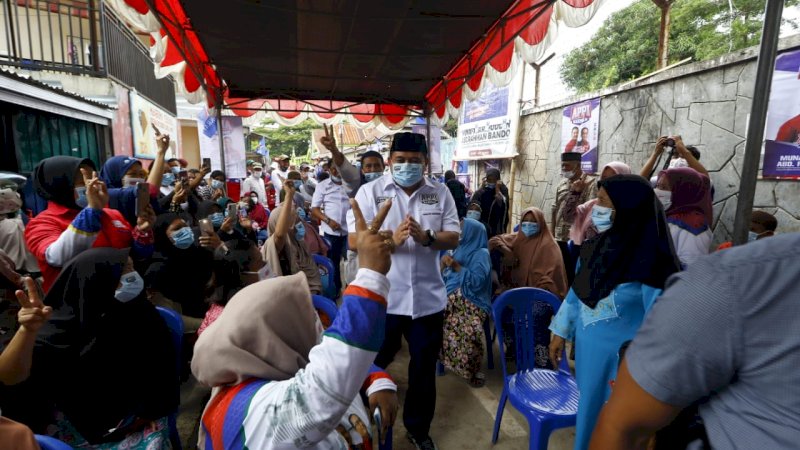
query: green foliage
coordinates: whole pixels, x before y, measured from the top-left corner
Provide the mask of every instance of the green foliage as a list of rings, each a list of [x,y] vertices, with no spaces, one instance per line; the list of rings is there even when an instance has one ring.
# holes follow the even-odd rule
[[[592,91],[637,78],[655,70],[661,15],[660,9],[650,0],[639,0],[630,6],[611,15],[589,42],[569,53],[565,58],[560,70],[562,78],[566,84],[580,93]],[[671,24],[669,46],[669,64],[674,63],[689,57],[696,61],[711,59],[733,51],[757,45],[760,39],[765,0],[737,0],[733,2],[734,10],[730,11],[728,0],[675,0],[671,10]],[[800,0],[785,0],[785,7],[800,5]],[[796,28],[798,24],[788,21],[789,25]]]
[[[293,152],[298,156],[306,155],[308,152],[313,130],[323,128],[309,119],[295,126],[290,127],[282,126],[276,126],[276,122],[271,119],[266,119],[257,126],[253,127],[252,132],[265,137],[266,145],[270,152],[271,156],[282,154],[291,156]],[[255,140],[256,148],[259,140]]]

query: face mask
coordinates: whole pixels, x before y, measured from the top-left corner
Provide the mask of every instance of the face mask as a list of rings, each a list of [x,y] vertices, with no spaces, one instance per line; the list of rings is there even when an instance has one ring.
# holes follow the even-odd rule
[[[689,165],[685,158],[676,158],[671,160],[669,164],[669,168],[678,168],[689,167]]]
[[[224,214],[220,212],[219,212],[209,215],[209,218],[212,223],[215,227],[219,227],[223,224],[224,218]]]
[[[250,198],[251,203],[253,204],[257,203],[259,199],[257,199],[259,198],[254,196]]]
[[[120,280],[121,286],[115,292],[115,298],[119,301],[124,303],[132,300],[141,294],[144,288],[144,279],[138,274],[140,273],[134,271],[123,275]]]
[[[252,175],[254,179],[255,178],[257,179],[261,178],[262,175],[262,171],[258,170],[260,171],[254,171]]]
[[[762,236],[767,233],[769,232],[767,231],[759,234],[749,230],[748,235],[748,242],[753,242],[757,240]]]
[[[186,249],[190,247],[194,242],[194,234],[190,227],[184,227],[170,234],[174,242],[175,247],[179,249]]]
[[[394,182],[403,187],[411,187],[417,184],[423,177],[423,165],[419,163],[397,163],[392,166],[392,174]]]
[[[562,171],[562,177],[567,179],[571,179],[575,176],[575,172],[573,171]]]
[[[484,186],[488,189],[495,189],[496,185],[496,183],[488,183]]]
[[[265,264],[259,271],[255,272],[243,272],[242,275],[256,275],[259,281],[261,281],[275,277],[272,274],[269,269],[269,265]]]
[[[340,178],[342,177],[336,176],[331,175],[331,181],[337,184],[341,183],[342,179]]]
[[[296,212],[297,212],[298,216],[302,221],[306,221],[307,219],[307,215],[303,209],[302,208],[298,208]]]
[[[376,180],[383,176],[383,172],[373,172],[369,173],[364,173],[365,181],[368,183]]]
[[[611,217],[613,210],[612,208],[605,207],[598,205],[594,205],[592,210],[591,219],[596,229],[600,232],[604,232],[611,228],[613,222],[612,221]]]
[[[302,222],[295,224],[295,236],[296,240],[300,241],[304,239],[305,235],[305,228]]]
[[[147,180],[141,178],[137,178],[125,176],[124,178],[123,176],[122,183],[123,187],[134,187],[139,183],[143,183]]]
[[[299,189],[303,186],[303,182],[300,180],[294,180],[294,183],[295,189]]]
[[[654,189],[654,193],[661,203],[666,212],[671,206],[671,202],[672,192],[670,191],[659,189]]]
[[[78,198],[75,200],[76,205],[81,208],[84,208],[88,206],[88,200],[86,194],[86,186],[80,187],[75,188],[75,192]]]
[[[178,175],[180,172],[180,167],[171,167],[171,169],[170,169],[173,175]]]
[[[522,222],[520,225],[520,229],[526,237],[531,237],[537,235],[539,232],[539,224],[535,222]]]
[[[211,184],[212,189],[216,190],[221,189],[224,187],[224,182],[214,179],[212,179]]]
[[[167,173],[162,176],[162,180],[161,185],[165,187],[168,187],[173,185],[175,181],[175,175],[172,173]]]
[[[478,221],[480,221],[481,217],[481,212],[479,211],[471,210],[466,212],[466,218],[472,219]]]

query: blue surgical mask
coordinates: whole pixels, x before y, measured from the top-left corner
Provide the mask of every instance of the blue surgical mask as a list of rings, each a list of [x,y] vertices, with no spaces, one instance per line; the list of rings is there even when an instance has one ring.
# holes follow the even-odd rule
[[[614,209],[598,205],[594,205],[592,211],[591,215],[591,219],[596,229],[601,233],[606,231],[611,228],[612,224],[613,224],[611,216]]]
[[[412,187],[421,181],[423,177],[423,164],[419,163],[395,163],[392,167],[392,174],[394,182],[403,187]]]
[[[211,180],[211,185],[212,189],[216,190],[221,189],[224,187],[225,183],[221,181],[214,179]]]
[[[380,172],[373,172],[364,174],[365,180],[368,183],[376,180],[382,177],[384,173]]]
[[[195,237],[190,227],[184,227],[174,232],[171,235],[171,236],[175,246],[179,249],[186,249],[190,247],[194,242]]]
[[[335,176],[331,175],[331,177],[330,177],[333,183],[339,184],[343,181],[342,180],[340,176]]]
[[[115,292],[115,298],[119,301],[124,303],[134,299],[140,295],[144,288],[144,281],[138,272],[134,271],[123,275],[120,280],[121,286]]]
[[[296,240],[300,241],[304,239],[306,231],[304,226],[302,222],[300,222],[295,225],[295,236]]]
[[[540,230],[538,222],[521,222],[520,226],[520,230],[525,234],[525,236],[529,238],[538,234]]]
[[[307,215],[305,211],[301,208],[298,208],[296,212],[297,212],[298,216],[302,221],[306,221],[307,219]]]
[[[495,189],[496,185],[496,183],[488,183],[484,186],[488,189]]]
[[[299,189],[298,190],[303,186],[303,182],[300,180],[294,180],[294,183],[295,189]]]
[[[480,221],[481,217],[481,211],[469,210],[466,214],[466,218],[472,219],[478,221]]]
[[[180,172],[180,167],[171,167],[171,169],[170,169],[173,175],[178,175]]]
[[[168,187],[173,185],[175,181],[175,175],[172,173],[166,173],[162,176],[162,180],[161,185],[165,187]]]
[[[84,186],[75,188],[75,192],[78,198],[75,200],[76,205],[81,208],[84,208],[88,206],[88,201],[86,193],[86,187]]]
[[[220,212],[216,212],[218,213],[213,213],[209,215],[209,219],[216,228],[221,227],[223,223],[224,219],[224,214]]]

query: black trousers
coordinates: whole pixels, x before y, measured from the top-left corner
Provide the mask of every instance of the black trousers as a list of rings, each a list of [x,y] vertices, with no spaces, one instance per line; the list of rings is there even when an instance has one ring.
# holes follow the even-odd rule
[[[408,386],[404,406],[403,419],[405,427],[411,435],[418,439],[428,436],[436,405],[436,363],[441,349],[443,333],[443,312],[414,319],[409,316],[387,315],[385,340],[375,360],[375,364],[384,369],[390,364],[401,347],[401,337],[404,337],[408,344],[410,359],[408,370]]]
[[[348,236],[340,236],[328,234],[323,235],[332,243],[327,255],[332,262],[334,267],[334,283],[337,293],[337,297],[341,292],[342,286],[340,265],[346,242]]]
[[[575,275],[575,271],[577,262],[577,258],[573,258],[573,257],[568,248],[567,242],[563,241],[557,241],[559,247],[561,251],[564,264],[567,276],[568,282],[568,286],[571,287],[573,283]]]

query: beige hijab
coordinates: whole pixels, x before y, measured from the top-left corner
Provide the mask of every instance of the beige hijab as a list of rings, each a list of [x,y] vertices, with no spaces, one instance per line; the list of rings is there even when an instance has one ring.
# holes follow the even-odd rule
[[[322,284],[319,270],[313,260],[313,258],[306,245],[305,241],[299,241],[294,238],[294,231],[290,230],[289,235],[284,246],[285,255],[289,261],[291,274],[295,274],[299,272],[305,273],[311,292],[319,295],[322,291]],[[261,250],[265,260],[277,274],[282,275],[280,265],[274,265],[273,260],[278,253],[273,238],[281,212],[284,206],[283,204],[271,212],[268,225],[270,238]],[[311,225],[304,224],[307,230]]]
[[[317,344],[318,324],[317,316],[312,304],[306,277],[302,273],[262,281],[246,287],[231,299],[218,319],[209,326],[199,338],[194,349],[194,355],[191,365],[193,374],[201,382],[210,386],[233,385],[253,377],[276,381],[292,378],[298,370],[307,365],[309,352]]]
[[[526,214],[532,213],[540,228],[539,234],[530,239],[520,230],[516,233],[505,234],[493,237],[489,242],[489,248],[493,249],[503,246],[509,248],[517,261],[511,272],[511,276],[514,287],[533,287],[547,290],[561,298],[565,297],[569,288],[561,251],[549,230],[544,214],[540,209],[532,207],[523,211],[521,215],[524,219]]]

